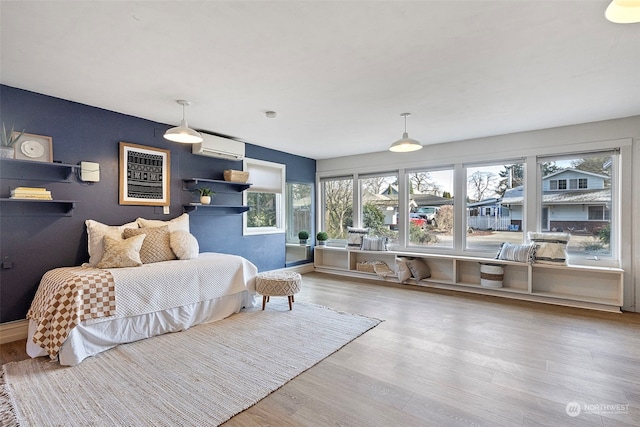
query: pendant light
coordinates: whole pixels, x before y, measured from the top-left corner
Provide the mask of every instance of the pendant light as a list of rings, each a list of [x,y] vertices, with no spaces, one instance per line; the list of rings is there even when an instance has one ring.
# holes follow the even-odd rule
[[[614,23],[640,23],[640,0],[612,0],[605,12],[605,17],[610,21]]]
[[[402,138],[395,142],[390,146],[389,151],[396,152],[408,152],[415,151],[419,150],[423,148],[419,141],[409,138],[406,129],[406,123],[407,117],[411,115],[411,113],[402,113],[400,117],[404,117],[405,123],[405,130],[402,136]]]
[[[164,133],[164,138],[174,142],[185,143],[189,143],[193,144],[202,142],[203,139],[199,132],[189,128],[187,122],[185,118],[185,107],[191,104],[190,102],[185,100],[177,100],[176,102],[182,106],[183,110],[183,117],[180,126],[169,129]]]

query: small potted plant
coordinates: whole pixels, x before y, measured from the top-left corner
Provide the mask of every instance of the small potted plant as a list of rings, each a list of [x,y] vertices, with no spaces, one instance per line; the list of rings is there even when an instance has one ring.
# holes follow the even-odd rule
[[[305,230],[301,230],[298,234],[300,245],[306,245],[309,238],[309,232]]]
[[[209,188],[207,187],[202,187],[194,190],[196,192],[200,195],[200,203],[204,205],[209,205],[211,202],[211,197],[216,194]]]
[[[327,233],[324,231],[319,231],[316,236],[317,242],[319,246],[326,246],[326,241],[327,241],[329,237]]]
[[[2,127],[2,133],[0,136],[0,157],[5,158],[14,158],[14,145],[20,138],[24,134],[24,130],[19,133],[15,133],[13,126],[8,133],[5,126],[3,122]]]

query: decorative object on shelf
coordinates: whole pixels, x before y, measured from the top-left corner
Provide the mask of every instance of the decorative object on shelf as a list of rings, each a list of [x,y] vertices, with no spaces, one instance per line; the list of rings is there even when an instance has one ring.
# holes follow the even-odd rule
[[[372,236],[374,237],[363,236],[361,249],[367,251],[387,251],[387,237],[380,237]]]
[[[389,151],[396,152],[408,152],[415,151],[419,150],[423,148],[419,141],[409,138],[406,129],[406,125],[407,117],[411,115],[411,113],[402,113],[401,116],[404,117],[405,129],[401,139],[400,139],[395,142],[390,146]]]
[[[414,279],[418,281],[431,277],[431,270],[425,259],[419,257],[411,260],[407,261],[407,265]]]
[[[504,266],[499,264],[484,263],[480,263],[480,283],[482,287],[493,288],[502,288],[503,284],[504,270]]]
[[[210,188],[206,187],[199,187],[201,188],[196,188],[194,191],[198,193],[200,197],[200,203],[204,205],[209,205],[211,202],[211,197],[216,194]]]
[[[44,188],[36,187],[17,187],[11,191],[10,199],[22,199],[45,200],[53,200],[50,192]]]
[[[328,233],[327,233],[324,231],[319,231],[316,236],[317,242],[319,246],[326,246],[326,242],[328,239],[329,238]]]
[[[119,189],[119,204],[127,205],[170,206],[170,151],[162,149],[123,142],[120,142],[120,153],[119,166],[120,170]]]
[[[225,181],[234,182],[245,183],[248,181],[249,177],[249,172],[247,171],[231,170],[224,170],[223,176]]]
[[[193,144],[202,142],[203,139],[200,133],[188,127],[185,117],[185,107],[190,105],[190,102],[185,100],[176,100],[178,104],[182,105],[183,115],[182,121],[178,127],[174,127],[167,130],[164,135],[165,139],[175,142]]]
[[[300,245],[306,245],[309,238],[309,232],[305,230],[301,230],[300,232],[299,230],[298,236]]]
[[[5,158],[14,158],[14,146],[18,139],[24,135],[24,131],[17,133],[12,126],[11,130],[7,132],[4,122],[2,125],[2,133],[0,143],[0,157]]]
[[[17,159],[44,162],[53,162],[52,143],[52,138],[48,136],[30,134],[22,132],[13,131],[11,136],[14,136],[14,158]]]
[[[640,0],[612,0],[606,9],[605,14],[606,19],[614,23],[619,23],[623,24],[632,23],[640,23]]]
[[[567,247],[571,236],[569,233],[551,232],[527,232],[527,239],[536,247],[533,255],[534,263],[538,263],[556,265],[567,265],[568,256]]]

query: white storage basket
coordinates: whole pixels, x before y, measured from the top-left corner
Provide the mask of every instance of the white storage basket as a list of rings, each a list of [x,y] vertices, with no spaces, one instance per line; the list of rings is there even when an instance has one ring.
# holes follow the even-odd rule
[[[503,285],[504,267],[501,265],[493,264],[481,263],[480,268],[481,275],[480,278],[480,282],[481,286],[489,288],[501,288]]]

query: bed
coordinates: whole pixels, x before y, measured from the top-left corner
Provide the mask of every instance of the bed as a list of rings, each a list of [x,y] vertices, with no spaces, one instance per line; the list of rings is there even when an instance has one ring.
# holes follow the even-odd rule
[[[240,311],[244,307],[256,307],[255,278],[257,274],[257,267],[245,258],[235,255],[216,253],[197,253],[197,245],[191,255],[163,261],[145,263],[137,262],[135,266],[108,268],[96,260],[108,260],[108,247],[90,262],[77,267],[66,267],[50,270],[43,276],[27,316],[29,320],[27,352],[30,357],[48,356],[63,365],[74,366],[86,358],[119,345],[171,332],[178,332],[199,324],[220,320]],[[162,230],[145,230],[146,236],[137,240],[152,240],[150,236],[168,231],[166,226]],[[120,238],[117,244],[135,245],[135,239]],[[92,235],[90,230],[89,236],[90,256]],[[111,235],[122,235],[121,228]],[[118,254],[122,255],[123,249],[119,247]],[[183,255],[175,245],[176,253]],[[113,226],[105,231],[114,231]],[[139,255],[141,245],[137,245]]]

